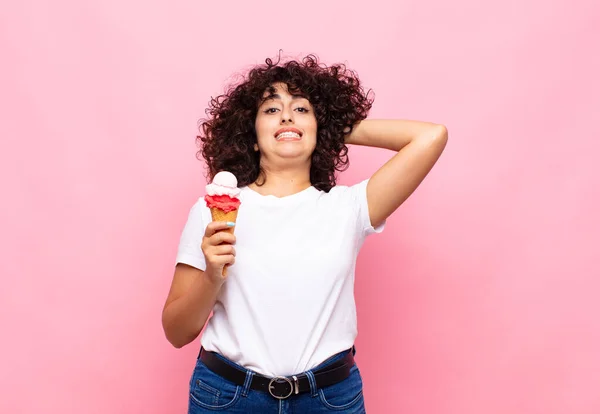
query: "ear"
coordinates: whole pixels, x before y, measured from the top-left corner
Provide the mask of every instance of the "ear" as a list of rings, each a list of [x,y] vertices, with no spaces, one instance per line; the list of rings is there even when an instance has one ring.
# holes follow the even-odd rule
[[[260,150],[259,149],[259,148],[257,143],[255,143],[254,146],[254,150],[255,152]]]

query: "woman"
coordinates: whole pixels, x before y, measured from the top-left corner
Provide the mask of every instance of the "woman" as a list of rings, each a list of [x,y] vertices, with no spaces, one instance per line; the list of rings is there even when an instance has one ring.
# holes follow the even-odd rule
[[[429,172],[446,146],[447,132],[445,126],[424,122],[393,120],[365,120],[373,102],[361,87],[358,77],[342,65],[325,66],[311,54],[300,61],[273,63],[270,59],[251,70],[246,80],[212,102],[199,137],[202,157],[207,161],[209,181],[220,171],[231,171],[239,181],[241,205],[236,223],[213,222],[203,197],[192,207],[180,241],[172,285],[163,310],[163,325],[167,338],[177,349],[193,341],[207,324],[201,340],[202,346],[190,383],[189,413],[223,412],[234,413],[365,413],[360,373],[353,357],[357,325],[353,291],[356,256],[366,236],[382,231],[386,219],[407,199]],[[370,146],[392,150],[397,153],[369,179],[352,186],[337,186],[335,173],[347,167],[347,144]],[[235,226],[235,233],[221,231]],[[228,266],[227,276],[223,277],[223,266]]]

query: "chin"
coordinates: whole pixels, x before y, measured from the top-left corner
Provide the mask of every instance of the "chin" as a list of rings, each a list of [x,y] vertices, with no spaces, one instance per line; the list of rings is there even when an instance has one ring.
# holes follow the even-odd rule
[[[276,154],[281,158],[287,158],[291,159],[302,158],[310,158],[311,153],[310,155],[304,152],[299,153],[297,152],[280,152]]]

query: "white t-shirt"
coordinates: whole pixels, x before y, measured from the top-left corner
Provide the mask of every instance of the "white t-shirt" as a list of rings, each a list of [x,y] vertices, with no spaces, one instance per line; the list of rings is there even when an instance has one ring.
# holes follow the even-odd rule
[[[268,376],[291,375],[310,369],[337,353],[353,346],[357,333],[357,322],[354,295],[354,282],[356,258],[366,236],[383,230],[384,224],[375,229],[370,222],[367,204],[366,180],[354,186],[335,186],[327,193],[311,187],[287,197],[264,196],[247,187],[241,189],[239,210],[235,229],[236,241],[236,263],[228,269],[228,277],[219,294],[211,316],[201,339],[201,344],[207,350],[214,351],[247,368]],[[206,225],[213,220],[202,196],[192,207],[180,241],[176,261],[205,271],[206,263],[200,246]]]

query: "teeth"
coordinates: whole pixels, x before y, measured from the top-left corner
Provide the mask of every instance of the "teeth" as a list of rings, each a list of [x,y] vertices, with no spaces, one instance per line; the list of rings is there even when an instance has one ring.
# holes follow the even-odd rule
[[[292,132],[284,132],[276,136],[276,139],[279,140],[286,138],[300,138],[300,136],[298,133]]]

